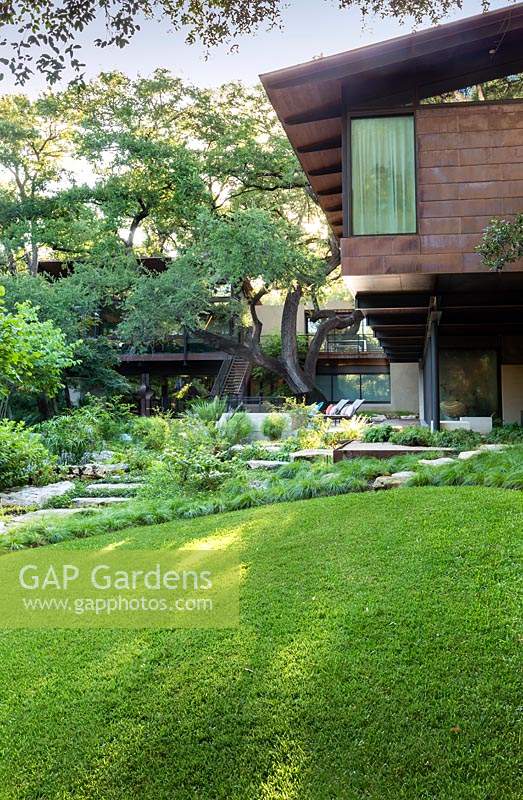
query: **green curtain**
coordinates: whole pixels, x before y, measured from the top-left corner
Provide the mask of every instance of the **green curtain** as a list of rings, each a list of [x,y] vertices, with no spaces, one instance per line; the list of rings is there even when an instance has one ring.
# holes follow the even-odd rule
[[[351,119],[352,181],[352,235],[416,233],[415,153],[414,148],[414,120],[411,115],[390,117]]]

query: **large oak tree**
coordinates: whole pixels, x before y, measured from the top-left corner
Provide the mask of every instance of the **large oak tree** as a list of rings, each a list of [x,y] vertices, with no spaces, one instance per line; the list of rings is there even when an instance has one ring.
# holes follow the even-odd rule
[[[50,83],[56,82],[69,67],[80,80],[85,65],[82,61],[80,40],[90,40],[100,47],[125,47],[133,37],[139,34],[141,22],[154,18],[170,29],[185,29],[188,44],[199,40],[206,48],[233,41],[236,37],[256,31],[260,26],[273,27],[282,25],[281,11],[288,3],[282,0],[8,0],[0,4],[0,28],[4,28],[5,36],[0,41],[4,55],[0,60],[12,73],[20,84],[24,83],[37,71],[45,75]],[[462,6],[460,0],[337,0],[340,8],[358,8],[365,17],[371,14],[403,20],[410,17],[417,23],[427,18],[434,23],[451,10]],[[98,36],[91,31],[96,29],[96,23],[103,23],[104,35]],[[316,0],[319,6],[328,0]],[[483,7],[488,7],[488,1],[484,0]]]

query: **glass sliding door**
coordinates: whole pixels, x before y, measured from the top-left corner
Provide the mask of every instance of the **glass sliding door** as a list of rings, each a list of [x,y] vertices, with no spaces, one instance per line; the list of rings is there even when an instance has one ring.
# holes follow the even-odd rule
[[[352,199],[352,235],[370,235],[416,233],[416,217],[416,189],[414,120],[413,116],[358,118],[350,120]]]
[[[316,375],[316,385],[329,401],[335,402],[341,399],[354,400],[360,398],[372,403],[390,403],[391,396],[390,385],[390,373],[337,373],[331,372]]]
[[[442,349],[440,353],[440,402],[442,419],[457,419],[461,416],[489,416],[498,413],[498,371],[497,354],[495,350],[458,350]]]

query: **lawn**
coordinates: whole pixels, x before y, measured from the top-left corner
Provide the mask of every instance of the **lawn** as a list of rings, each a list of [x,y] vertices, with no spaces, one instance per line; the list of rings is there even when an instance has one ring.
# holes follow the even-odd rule
[[[122,547],[168,547],[200,537],[227,537],[230,546],[240,548],[243,571],[240,628],[223,631],[37,631],[0,633],[0,797],[30,800],[130,800],[216,800],[283,799],[462,800],[521,797],[520,773],[522,682],[520,645],[522,494],[499,489],[433,487],[316,499],[125,531],[67,543],[67,548],[95,548],[119,541]]]

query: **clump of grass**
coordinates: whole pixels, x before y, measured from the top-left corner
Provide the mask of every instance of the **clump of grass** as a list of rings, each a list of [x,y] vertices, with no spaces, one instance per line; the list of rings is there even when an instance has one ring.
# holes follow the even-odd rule
[[[426,467],[418,471],[412,480],[413,485],[424,486],[484,486],[509,489],[523,489],[523,447],[514,447],[498,453],[494,453],[486,451],[466,461],[457,460],[452,464],[441,467]]]

